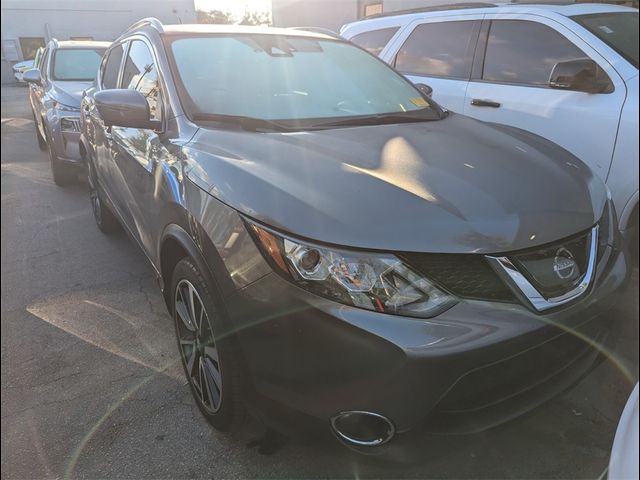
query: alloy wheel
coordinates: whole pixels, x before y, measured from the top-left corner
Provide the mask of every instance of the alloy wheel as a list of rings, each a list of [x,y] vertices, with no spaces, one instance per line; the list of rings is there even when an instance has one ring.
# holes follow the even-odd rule
[[[178,283],[175,291],[174,316],[182,359],[190,382],[204,408],[211,413],[217,412],[221,406],[222,384],[222,375],[217,347],[215,344],[208,314],[200,297],[192,283],[184,279]]]
[[[93,168],[88,162],[88,173],[87,180],[88,182],[90,199],[94,216],[97,224],[99,225],[101,224],[102,216],[101,203],[94,177]]]

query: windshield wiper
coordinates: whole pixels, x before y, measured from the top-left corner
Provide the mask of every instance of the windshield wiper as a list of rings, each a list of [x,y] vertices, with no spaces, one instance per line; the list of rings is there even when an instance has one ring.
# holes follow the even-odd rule
[[[274,121],[245,116],[231,115],[208,113],[193,113],[193,120],[197,121],[218,122],[235,124],[248,131],[273,130],[283,132],[292,130],[291,128],[281,123]]]
[[[366,116],[348,117],[348,118],[313,124],[311,127],[319,129],[327,127],[344,126],[356,126],[375,125],[393,123],[408,123],[430,121],[438,120],[442,118],[437,111],[433,111],[434,116],[424,116],[422,109],[417,116],[415,112],[402,112],[386,113]]]

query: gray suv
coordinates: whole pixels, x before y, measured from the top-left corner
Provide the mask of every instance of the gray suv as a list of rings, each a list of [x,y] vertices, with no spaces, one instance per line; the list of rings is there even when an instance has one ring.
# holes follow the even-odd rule
[[[54,39],[46,47],[38,67],[24,73],[24,80],[30,84],[30,99],[39,147],[43,150],[48,149],[54,181],[61,186],[71,183],[77,176],[78,166],[81,161],[78,148],[79,133],[79,107],[83,91],[91,85],[95,78],[100,62],[109,42],[83,41],[58,41]]]
[[[575,381],[595,363],[616,320],[615,303],[628,275],[626,255],[620,244],[615,213],[605,185],[578,158],[537,135],[447,112],[390,67],[361,48],[333,36],[296,30],[204,25],[164,26],[151,18],[137,24],[115,41],[106,54],[94,87],[86,91],[81,110],[81,151],[87,162],[91,204],[98,227],[106,233],[122,225],[150,260],[173,318],[179,354],[195,401],[207,420],[220,430],[236,427],[247,407],[279,427],[285,411],[290,426],[318,425],[352,448],[380,451],[409,440],[409,431],[448,433],[477,432],[524,413]]]

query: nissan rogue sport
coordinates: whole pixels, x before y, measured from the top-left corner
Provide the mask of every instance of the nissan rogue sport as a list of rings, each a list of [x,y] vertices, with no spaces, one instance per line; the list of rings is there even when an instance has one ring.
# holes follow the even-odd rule
[[[620,247],[615,212],[606,187],[582,161],[548,141],[515,128],[485,123],[445,111],[395,71],[364,50],[334,36],[287,29],[202,25],[164,26],[153,18],[132,25],[107,51],[94,86],[83,98],[81,151],[88,165],[91,204],[98,227],[106,233],[123,226],[145,253],[156,273],[175,324],[178,350],[194,399],[207,421],[223,431],[235,427],[246,408],[288,412],[326,429],[351,448],[381,450],[411,430],[456,433],[483,430],[534,407],[582,375],[606,346],[617,298],[627,276],[626,254]]]
[[[80,102],[83,91],[93,83],[104,51],[109,46],[109,42],[86,41],[60,41],[53,39],[49,43],[43,53],[39,63],[23,74],[24,81],[30,84],[29,97],[36,130],[36,136],[40,149],[48,151],[54,182],[60,186],[66,186],[76,179],[82,166],[78,145],[80,134],[79,126]]]

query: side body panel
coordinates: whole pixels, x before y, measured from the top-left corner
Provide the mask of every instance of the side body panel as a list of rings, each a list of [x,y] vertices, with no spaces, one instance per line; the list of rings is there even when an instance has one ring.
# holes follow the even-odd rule
[[[615,143],[621,109],[627,95],[625,83],[616,70],[590,46],[565,26],[553,20],[538,15],[524,14],[486,14],[486,20],[511,20],[543,24],[559,33],[590,57],[607,73],[616,90],[608,94],[591,94],[575,91],[552,89],[545,86],[538,86],[495,83],[473,78],[468,87],[463,114],[485,121],[501,123],[533,132],[560,145],[582,160],[604,181],[607,176]],[[494,108],[471,105],[478,100],[496,102],[500,108]]]
[[[626,82],[628,95],[623,108],[611,167],[607,179],[607,184],[611,191],[617,210],[621,230],[626,230],[633,210],[638,204],[639,166],[639,136],[638,132],[639,124],[638,94],[639,90],[639,77],[637,75]]]
[[[50,87],[50,84],[48,78],[49,62],[53,48],[50,45],[46,50],[40,68],[42,80],[42,85],[30,85],[30,99],[33,112],[35,117],[36,125],[40,132],[42,138],[46,138],[45,133],[45,127],[44,120],[46,112],[50,103],[47,93]]]

